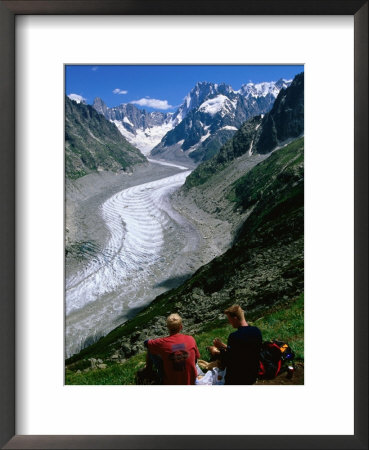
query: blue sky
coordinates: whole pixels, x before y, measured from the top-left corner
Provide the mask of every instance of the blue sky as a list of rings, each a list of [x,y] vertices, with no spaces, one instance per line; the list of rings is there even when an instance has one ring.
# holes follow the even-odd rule
[[[184,98],[198,81],[204,81],[230,84],[234,90],[240,89],[241,85],[249,82],[276,81],[281,78],[291,79],[305,68],[301,65],[178,65],[69,65],[65,69],[65,89],[67,95],[76,94],[84,98],[88,104],[92,104],[95,97],[101,97],[109,107],[117,106],[122,103],[134,103],[139,107],[149,110],[173,111],[182,103]]]

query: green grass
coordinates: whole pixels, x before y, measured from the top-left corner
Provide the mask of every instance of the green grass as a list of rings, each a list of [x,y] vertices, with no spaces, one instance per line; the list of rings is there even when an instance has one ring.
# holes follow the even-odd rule
[[[295,352],[297,361],[304,361],[304,296],[302,293],[298,298],[290,301],[287,305],[277,307],[249,324],[259,327],[262,332],[264,341],[275,339],[287,342]],[[66,370],[66,384],[71,385],[130,385],[134,384],[135,374],[139,368],[143,367],[145,363],[145,353],[141,353],[132,357],[122,364],[113,364],[105,369],[99,369],[78,373]],[[207,331],[194,336],[196,340],[200,353],[201,359],[210,360],[206,347],[212,344],[215,337],[219,338],[226,342],[229,334],[235,330],[228,324],[224,323],[216,328]]]
[[[122,364],[114,364],[104,369],[97,369],[86,372],[76,373],[66,369],[65,378],[65,383],[68,385],[130,385],[135,384],[135,372],[145,365],[145,353],[141,353],[132,357]]]
[[[302,294],[297,299],[289,304],[287,308],[285,307],[265,315],[254,321],[249,321],[249,324],[259,327],[262,332],[263,337],[263,341],[275,339],[288,342],[295,352],[297,360],[304,360],[304,295]],[[200,352],[201,358],[207,360],[208,358],[206,347],[210,345],[215,338],[219,338],[226,343],[229,334],[235,330],[227,324],[200,334],[195,337]]]
[[[281,189],[294,177],[295,168],[303,163],[303,158],[304,138],[300,138],[273,153],[270,157],[256,166],[249,172],[240,178],[234,183],[233,187],[228,196],[229,200],[236,203],[236,207],[242,206],[245,210],[262,198],[263,192],[272,191],[276,192]]]

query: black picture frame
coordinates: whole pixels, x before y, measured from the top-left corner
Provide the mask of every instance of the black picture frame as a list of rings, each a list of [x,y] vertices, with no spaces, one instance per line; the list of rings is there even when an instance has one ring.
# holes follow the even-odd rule
[[[41,0],[13,1],[0,1],[0,145],[1,153],[0,176],[0,297],[0,445],[7,449],[93,449],[98,448],[121,449],[244,449],[368,449],[368,124],[368,1],[362,0],[230,0],[226,2],[218,0],[187,0],[183,2],[168,0]],[[354,16],[355,68],[354,112],[355,116],[354,140],[355,189],[354,238],[354,320],[355,351],[354,384],[354,435],[297,436],[293,435],[277,436],[204,436],[74,436],[15,436],[15,374],[15,298],[16,290],[15,267],[15,225],[15,73],[15,16],[21,14],[71,14],[102,15],[106,14],[141,15],[195,14],[216,15],[350,15]],[[278,419],[288,424],[288,417]]]

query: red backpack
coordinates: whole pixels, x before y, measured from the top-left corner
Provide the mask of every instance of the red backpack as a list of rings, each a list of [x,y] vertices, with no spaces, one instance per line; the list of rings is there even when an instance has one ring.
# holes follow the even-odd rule
[[[259,367],[258,378],[263,379],[272,379],[276,377],[281,371],[286,361],[290,364],[293,364],[293,359],[295,355],[289,345],[283,342],[274,340],[262,343],[260,352]]]

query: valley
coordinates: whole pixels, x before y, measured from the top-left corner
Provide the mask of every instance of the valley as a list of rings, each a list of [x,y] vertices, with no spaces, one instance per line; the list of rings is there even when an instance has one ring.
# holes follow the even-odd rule
[[[176,287],[188,278],[201,266],[220,254],[230,242],[230,234],[224,233],[229,223],[214,218],[187,203],[185,215],[181,204],[177,202],[172,205],[170,197],[184,182],[190,171],[182,166],[170,163],[151,161],[146,167],[137,169],[130,175],[88,175],[79,183],[69,183],[67,191],[67,231],[66,298],[66,320],[65,349],[67,357],[73,355],[134,315],[157,296],[169,289]],[[104,188],[99,194],[98,180]]]

